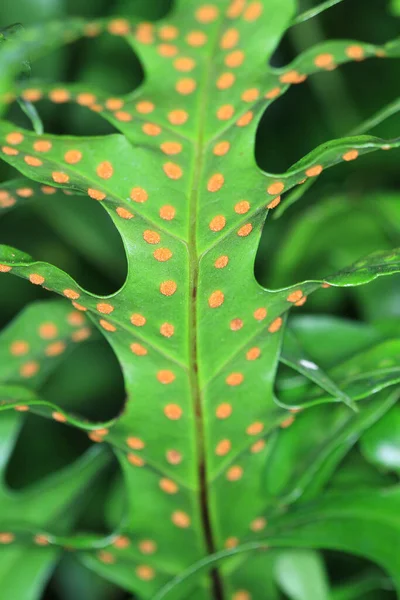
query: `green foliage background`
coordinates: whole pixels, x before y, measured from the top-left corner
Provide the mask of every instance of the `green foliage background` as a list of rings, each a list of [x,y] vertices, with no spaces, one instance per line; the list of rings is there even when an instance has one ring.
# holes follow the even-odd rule
[[[315,279],[343,267],[372,251],[400,246],[400,195],[399,150],[386,153],[374,153],[350,165],[341,165],[327,171],[297,203],[276,220],[261,243],[256,268],[258,280],[269,287],[282,287],[304,279]],[[398,62],[375,59],[362,64],[350,63],[331,73],[318,73],[301,86],[294,86],[266,115],[258,131],[257,157],[260,167],[280,173],[318,144],[349,133],[382,106],[399,95]],[[101,295],[116,291],[125,279],[126,262],[121,240],[104,211],[89,199],[79,198],[79,218],[76,199],[60,199],[57,211],[51,211],[49,197],[7,215],[0,222],[0,242],[22,249],[39,260],[48,260],[68,272],[84,287]],[[119,413],[124,401],[123,382],[119,366],[108,344],[97,336],[77,349],[51,374],[42,391],[42,396],[91,419],[105,421]],[[139,84],[143,76],[141,65],[120,39],[83,40],[34,64],[32,76],[51,81],[87,82],[116,94],[128,92]],[[283,66],[302,50],[325,38],[353,38],[379,44],[397,36],[399,31],[399,3],[370,0],[347,0],[322,15],[289,31],[274,58],[275,66]],[[8,484],[18,490],[76,459],[91,443],[82,432],[30,415],[25,421],[6,474]],[[14,0],[0,5],[0,26],[18,22],[28,24],[75,15],[93,18],[110,14],[130,15],[150,20],[166,15],[171,3],[165,0]],[[385,327],[386,320],[400,316],[400,276],[379,279],[367,286],[353,289],[331,289],[312,295],[299,314],[309,314],[330,315]],[[363,560],[333,552],[297,556],[300,571],[311,574],[320,587],[342,586],[333,599],[389,600],[396,597],[384,575]],[[117,600],[128,597],[124,592],[86,569],[67,555],[58,566],[45,593],[45,600]],[[53,105],[40,112],[47,132],[78,135],[104,134],[112,130],[98,116],[75,105],[60,108]],[[106,497],[109,522],[116,522],[120,511],[117,499],[106,494],[116,476],[116,469],[109,467],[87,495],[87,508],[82,511],[79,528],[95,532],[107,532],[103,517],[104,507],[94,500]],[[0,319],[2,327],[32,300],[52,297],[45,291],[18,278],[8,278],[7,293],[0,293]],[[390,467],[377,461],[373,440],[366,436],[363,451],[371,460],[367,467],[358,449],[351,457],[348,467],[360,465],[360,481],[398,481],[400,458]],[[297,587],[302,595],[294,595],[287,581],[296,580],[288,555],[283,555],[276,568],[282,584],[282,597],[319,600],[314,591],[305,590],[307,577]],[[380,424],[384,436],[393,436],[393,445],[400,453],[400,425],[397,411],[389,421]],[[373,133],[387,139],[400,132],[400,112],[374,129]],[[3,182],[18,175],[12,167],[0,164],[0,178]],[[27,118],[15,107],[10,117],[17,124],[28,127]],[[319,356],[324,342],[316,336],[308,345]],[[281,393],[291,390],[282,366]],[[314,5],[303,1],[303,10]],[[350,584],[364,572],[368,575]],[[300,337],[303,320],[297,325]],[[350,329],[345,333],[351,344]]]

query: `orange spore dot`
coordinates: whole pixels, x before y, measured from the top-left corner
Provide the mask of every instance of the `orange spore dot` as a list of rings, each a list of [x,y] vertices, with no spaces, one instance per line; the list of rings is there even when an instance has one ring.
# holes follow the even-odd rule
[[[319,68],[327,69],[330,70],[334,64],[334,55],[333,55],[329,53],[324,53],[316,56],[314,60],[314,64]]]
[[[196,88],[196,82],[194,79],[190,78],[184,78],[177,81],[175,88],[177,92],[183,95],[188,95],[192,93]]]
[[[22,97],[26,100],[31,102],[35,102],[39,101],[42,97],[43,95],[41,91],[42,90],[32,88],[31,89],[27,89],[22,92]]]
[[[199,7],[196,11],[195,16],[198,21],[203,24],[208,24],[215,21],[217,19],[219,12],[218,8],[215,5],[209,4]]]
[[[246,214],[250,209],[250,203],[246,200],[242,200],[235,205],[234,209],[237,214]]]
[[[139,113],[144,114],[148,114],[154,111],[155,107],[154,103],[149,101],[141,101],[136,104],[136,109]]]
[[[244,380],[244,377],[242,373],[239,373],[235,372],[233,373],[232,373],[227,376],[225,382],[226,380],[227,385],[232,386],[237,386],[241,384]]]
[[[258,517],[252,521],[250,525],[250,529],[254,532],[257,532],[261,531],[266,527],[267,523],[266,519],[262,517]]]
[[[133,213],[132,213],[123,207],[117,207],[116,211],[119,216],[124,219],[129,220],[133,218],[134,217]]]
[[[21,340],[17,340],[12,343],[10,347],[10,353],[14,356],[20,356],[24,355],[28,353],[30,347],[28,343],[28,342]]]
[[[259,440],[258,440],[252,445],[250,449],[252,453],[258,453],[262,451],[266,446],[266,444],[265,440],[261,439]]]
[[[57,172],[52,172],[52,179],[57,183],[68,183],[69,179],[69,175],[68,175],[65,173],[55,171]]]
[[[45,279],[42,275],[37,274],[33,273],[34,274],[30,274],[29,277],[30,282],[36,285],[40,285],[44,283]]]
[[[166,154],[169,155],[174,155],[179,154],[182,150],[182,144],[178,142],[165,142],[160,145],[161,150]]]
[[[234,19],[238,18],[241,14],[246,3],[246,0],[232,0],[227,10],[227,14],[228,18]]]
[[[172,324],[168,323],[163,323],[160,328],[160,333],[165,337],[169,338],[173,336],[174,334],[174,327]]]
[[[263,11],[263,6],[261,2],[259,1],[254,1],[249,4],[245,11],[243,15],[243,19],[248,22],[252,22],[258,19],[261,15]]]
[[[143,233],[143,238],[147,243],[152,244],[156,244],[160,243],[160,239],[161,239],[160,235],[156,232],[151,230],[145,230]]]
[[[155,578],[155,571],[151,566],[145,565],[138,565],[135,570],[136,574],[138,578],[144,581],[149,581]]]
[[[267,315],[267,309],[262,307],[263,308],[259,308],[254,311],[253,315],[256,320],[261,321],[265,319]]]
[[[114,113],[115,118],[119,121],[124,122],[130,122],[133,118],[131,114],[126,111],[121,111],[119,110]]]
[[[218,290],[216,291],[215,291],[209,296],[208,303],[210,307],[211,308],[215,308],[219,307],[223,304],[224,300],[224,295],[222,291]]]
[[[76,102],[81,105],[84,106],[89,106],[95,103],[96,101],[96,96],[90,93],[80,93],[76,98]]]
[[[231,29],[226,30],[221,39],[220,43],[220,47],[224,50],[226,50],[231,49],[235,47],[239,40],[240,35],[238,30],[233,28],[229,28]]]
[[[302,306],[306,303],[307,299],[307,296],[303,296],[302,298],[295,303],[295,306]]]
[[[36,361],[30,361],[25,363],[21,366],[19,371],[21,376],[25,378],[28,378],[32,377],[39,371],[40,367],[39,363]]]
[[[193,47],[200,47],[204,45],[207,41],[207,37],[205,33],[201,31],[192,31],[186,36],[186,40],[189,45]]]
[[[67,421],[67,417],[62,413],[55,411],[52,414],[53,419],[59,422],[63,423]]]
[[[12,145],[17,145],[21,143],[24,139],[24,137],[22,133],[18,132],[12,132],[6,135],[6,142]]]
[[[253,121],[253,116],[254,116],[252,111],[248,111],[244,114],[237,120],[236,125],[240,127],[244,127],[251,123],[252,119]]]
[[[84,324],[85,322],[85,317],[81,314],[79,312],[73,311],[68,314],[67,320],[70,325],[75,326],[80,326]]]
[[[174,64],[175,69],[181,72],[189,72],[193,70],[195,68],[196,64],[194,60],[194,59],[187,57],[179,57],[175,59]]]
[[[252,102],[256,101],[259,97],[260,93],[258,89],[256,88],[252,88],[245,90],[242,94],[241,99],[246,102]]]
[[[220,173],[216,173],[210,177],[208,181],[207,186],[208,191],[213,192],[219,191],[222,187],[224,184],[224,180],[225,182],[224,176]]]
[[[146,135],[153,136],[158,136],[161,132],[162,131],[161,127],[153,123],[146,123],[142,126],[142,130]]]
[[[169,494],[176,494],[178,491],[178,485],[173,481],[167,478],[163,478],[159,480],[159,485],[162,491]]]
[[[226,439],[224,439],[219,442],[216,447],[215,452],[217,456],[224,456],[230,452],[232,446],[230,440]]]
[[[233,331],[237,331],[243,328],[243,320],[238,318],[235,319],[233,319],[230,323],[230,329]]]
[[[108,23],[107,30],[113,35],[126,35],[129,33],[130,29],[130,25],[128,21],[126,19],[118,18],[119,19],[114,19]]]
[[[132,343],[130,346],[132,353],[138,356],[144,356],[148,354],[148,352],[146,348],[140,344],[136,343]]]
[[[209,224],[209,227],[211,231],[216,232],[220,231],[224,228],[226,224],[226,220],[224,216],[222,215],[218,215],[211,220]]]
[[[171,280],[163,281],[160,285],[160,292],[165,296],[171,296],[175,293],[177,289],[177,285],[175,281]]]
[[[296,290],[292,292],[287,296],[287,301],[294,303],[298,302],[301,298],[302,298],[303,294],[302,290]]]
[[[46,339],[51,339],[57,336],[58,334],[58,329],[56,325],[54,323],[50,322],[45,322],[40,325],[38,331],[41,338]]]
[[[178,52],[178,48],[174,45],[165,43],[158,45],[158,53],[163,57],[170,58],[176,56]]]
[[[166,41],[170,41],[175,39],[178,37],[179,33],[178,28],[172,25],[164,25],[159,29],[158,34],[160,38]]]
[[[256,435],[260,434],[263,430],[264,429],[264,425],[263,423],[258,421],[251,424],[246,428],[246,433],[249,435]]]
[[[177,450],[173,449],[166,451],[166,461],[173,465],[177,465],[181,463],[183,458],[181,453]]]
[[[175,404],[167,404],[164,409],[164,413],[167,418],[171,420],[179,420],[181,417],[183,412],[181,407],[179,405]]]
[[[280,423],[280,427],[284,429],[287,428],[292,425],[295,420],[295,417],[292,415],[285,419]]]
[[[103,179],[110,179],[112,176],[114,171],[113,168],[112,164],[108,161],[104,161],[98,165],[96,169],[97,175]]]
[[[190,526],[191,522],[190,517],[185,512],[181,511],[175,511],[172,515],[172,520],[173,524],[180,528],[187,528]]]
[[[272,333],[278,332],[281,327],[283,322],[283,321],[281,317],[278,317],[272,322],[268,328],[268,331]]]
[[[87,308],[75,302],[72,302],[73,307],[80,311],[87,311]]]
[[[280,81],[285,84],[297,84],[301,83],[305,80],[307,76],[306,75],[302,75],[295,70],[290,70],[283,74],[279,77]]]
[[[138,327],[144,326],[146,323],[146,318],[142,315],[138,313],[135,313],[131,315],[130,320],[132,324]]]
[[[270,195],[275,195],[279,194],[283,191],[285,186],[283,182],[280,182],[278,181],[273,183],[268,186],[267,191]]]
[[[246,355],[246,359],[249,360],[256,360],[261,355],[261,351],[260,348],[256,347],[254,347],[247,351]]]
[[[127,438],[126,442],[128,446],[132,449],[136,450],[140,450],[144,448],[146,446],[145,445],[144,441],[140,438],[133,436],[131,436]]]
[[[109,332],[115,332],[117,328],[114,325],[103,319],[100,319],[99,323],[102,328]]]
[[[240,237],[247,237],[251,232],[253,228],[252,224],[249,223],[244,225],[238,230],[237,235]]]
[[[237,547],[239,543],[239,539],[236,537],[231,537],[227,538],[224,544],[224,547],[227,549],[231,549]]]
[[[105,193],[98,190],[92,188],[88,188],[88,193],[89,197],[98,201],[101,201],[105,199],[106,198],[106,194]]]
[[[230,467],[227,472],[226,475],[227,480],[233,482],[233,481],[237,481],[241,479],[243,474],[243,468],[237,465],[233,465],[235,466]]]
[[[176,212],[175,208],[173,206],[169,205],[164,205],[166,206],[161,207],[159,212],[160,216],[163,220],[165,220],[169,221],[174,219]]]
[[[133,187],[130,193],[130,198],[135,202],[139,203],[143,203],[147,201],[148,199],[148,192],[144,189],[140,187]]]
[[[29,166],[38,167],[43,165],[43,161],[38,158],[33,156],[26,155],[24,158],[24,160]]]
[[[357,45],[353,45],[346,48],[346,54],[349,58],[354,60],[359,61],[363,60],[365,57],[365,52],[363,48],[361,46]]]
[[[89,338],[91,334],[91,329],[88,327],[83,327],[73,332],[71,336],[72,341],[76,342],[80,342],[85,340]]]
[[[138,467],[143,467],[145,464],[145,460],[141,457],[137,455],[132,453],[128,453],[127,458],[131,465]]]
[[[138,544],[139,551],[144,554],[152,554],[157,551],[157,546],[155,542],[151,540],[141,540]]]
[[[187,121],[189,116],[187,112],[185,110],[181,109],[177,109],[177,110],[170,111],[168,114],[168,119],[171,124],[176,125],[183,125]]]
[[[115,307],[108,303],[98,303],[96,307],[99,312],[103,314],[109,314],[113,312]]]
[[[69,92],[67,90],[63,89],[53,89],[53,90],[49,92],[49,97],[51,101],[58,104],[59,103],[64,103],[69,101],[71,97]]]
[[[19,153],[20,152],[16,149],[11,147],[6,146],[2,146],[2,152],[8,156],[17,156]]]
[[[270,209],[272,209],[279,205],[279,204],[281,201],[281,196],[276,196],[272,201],[267,204],[267,208]]]
[[[68,289],[64,289],[63,292],[64,296],[70,299],[75,300],[79,298],[80,296],[80,294],[74,290],[70,289],[66,288]]]
[[[113,545],[115,547],[119,549],[124,549],[130,546],[130,541],[128,537],[120,535],[114,540]]]
[[[230,148],[230,142],[226,141],[222,141],[217,143],[214,147],[213,151],[214,155],[218,156],[222,156],[226,155]]]
[[[242,65],[244,61],[245,57],[244,51],[240,50],[234,50],[234,51],[228,54],[225,58],[225,65],[229,67],[230,68],[236,68]]]
[[[309,177],[314,177],[319,175],[323,170],[323,169],[322,165],[316,165],[307,169],[305,173]]]
[[[172,256],[172,251],[167,248],[158,248],[160,249],[156,249],[153,253],[154,258],[158,261],[161,262],[165,262],[169,260]]]
[[[215,267],[219,269],[224,268],[226,267],[229,261],[229,257],[225,255],[222,255],[215,260],[214,265]]]
[[[52,148],[52,144],[50,141],[44,140],[37,140],[33,145],[34,150],[38,152],[47,152]]]
[[[221,74],[216,82],[216,87],[220,90],[225,90],[231,88],[234,83],[236,78],[234,74],[229,72]]]
[[[105,104],[106,108],[113,111],[118,110],[122,108],[124,104],[123,100],[118,98],[110,98],[106,100]]]
[[[354,149],[347,152],[342,155],[343,160],[347,161],[351,161],[356,159],[359,155],[359,153],[358,151]]]
[[[229,120],[234,114],[234,109],[233,105],[227,104],[226,105],[222,105],[217,111],[216,115],[219,120]]]
[[[183,171],[181,167],[175,163],[170,162],[163,164],[163,169],[165,173],[170,179],[177,180],[181,178],[183,174]]]
[[[231,416],[232,412],[232,406],[228,403],[222,403],[217,407],[216,412],[216,417],[220,419],[225,419]]]
[[[279,96],[281,92],[281,88],[279,87],[274,87],[276,88],[273,88],[268,92],[264,96],[268,99],[273,99]]]

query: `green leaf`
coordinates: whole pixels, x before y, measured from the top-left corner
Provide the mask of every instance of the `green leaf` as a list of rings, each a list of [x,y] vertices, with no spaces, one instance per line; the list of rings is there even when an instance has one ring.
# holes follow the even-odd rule
[[[312,8],[297,16],[294,20],[294,24],[299,24],[309,19],[314,17],[328,9],[338,4],[344,0],[325,0],[317,5],[317,6]]]
[[[337,400],[343,402],[354,410],[357,410],[350,398],[327,376],[315,362],[311,361],[302,348],[294,335],[289,331],[287,331],[285,337],[280,359],[283,363],[302,374],[307,378],[315,383],[330,394]]]
[[[392,588],[391,584],[388,578],[378,573],[369,573],[367,572],[359,577],[355,578],[344,584],[333,589],[332,594],[332,600],[358,600],[364,597],[369,592],[377,590],[391,590]]]
[[[361,448],[364,455],[370,462],[385,469],[399,471],[400,469],[400,406],[394,406],[383,418],[367,431],[361,439]]]
[[[287,507],[287,518],[299,545],[305,538],[297,523],[298,499],[318,493],[361,433],[393,405],[397,397],[377,392],[400,381],[398,366],[375,365],[384,352],[394,359],[398,352],[399,340],[386,340],[317,378],[342,398],[361,399],[375,394],[358,416],[338,405],[333,427],[329,405],[295,416],[276,402],[274,387],[287,314],[291,308],[303,305],[308,295],[326,285],[341,287],[360,285],[400,271],[399,251],[387,248],[335,273],[282,289],[263,289],[254,278],[254,263],[263,224],[284,193],[321,174],[325,169],[375,151],[400,147],[400,139],[385,140],[367,135],[337,139],[317,147],[283,174],[261,173],[254,158],[255,132],[263,112],[293,85],[303,82],[307,76],[348,62],[376,56],[399,57],[399,39],[380,47],[350,40],[327,42],[308,50],[283,69],[273,69],[268,62],[294,18],[296,3],[292,0],[270,0],[204,5],[198,0],[178,0],[169,17],[154,24],[112,18],[86,24],[80,19],[33,29],[1,49],[0,93],[5,106],[15,93],[31,103],[46,99],[62,106],[68,100],[95,112],[113,125],[118,134],[93,137],[38,135],[4,120],[0,124],[1,157],[28,178],[64,192],[88,196],[104,207],[123,240],[128,266],[125,284],[111,296],[100,296],[85,289],[61,269],[7,246],[0,246],[0,271],[21,277],[71,300],[76,310],[85,312],[111,344],[123,371],[127,400],[121,415],[95,435],[113,449],[122,467],[127,502],[118,534],[102,537],[77,535],[74,541],[53,537],[54,544],[69,543],[80,552],[81,560],[96,572],[145,599],[164,597],[171,589],[175,597],[207,600],[213,596],[263,595],[272,586],[240,559],[210,577],[200,577],[187,588],[180,586],[187,574],[211,563],[214,551],[260,538],[270,516],[274,529],[286,527],[282,511]],[[124,38],[141,59],[147,75],[141,88],[119,97],[81,84],[13,84],[18,64],[29,53],[33,60],[67,42],[104,32]],[[326,530],[329,544],[358,552],[361,524],[348,543],[336,533],[328,510],[320,534]],[[322,403],[327,399],[312,385],[292,391],[296,408]],[[367,554],[393,572],[394,564],[375,551],[377,529],[386,525],[378,519],[370,523]],[[12,404],[21,392],[19,362],[12,360],[5,392]],[[279,460],[291,454],[290,446],[298,450],[299,462]],[[70,424],[83,428],[83,421],[62,413]],[[315,500],[314,514],[323,513],[323,500]],[[326,429],[309,430],[321,417]],[[26,404],[39,410],[39,394]],[[37,354],[44,347],[31,332]],[[346,512],[347,495],[337,509]],[[53,408],[42,403],[40,411]],[[286,468],[279,480],[281,464]]]
[[[329,584],[323,560],[318,552],[301,550],[289,550],[278,554],[275,564],[275,574],[281,588],[291,600],[309,600],[311,597],[314,600],[330,600]]]
[[[94,479],[106,463],[105,453],[91,452],[71,466],[39,483],[22,493],[11,493],[4,485],[3,480],[7,457],[11,452],[20,424],[21,415],[13,414],[2,415],[0,422],[2,446],[2,459],[6,459],[1,466],[0,505],[1,514],[0,523],[1,562],[0,569],[0,581],[2,593],[17,600],[39,600],[43,589],[56,561],[60,554],[59,548],[52,546],[51,539],[46,534],[48,529],[61,532],[68,530],[77,518],[81,509],[84,492],[88,490]]]

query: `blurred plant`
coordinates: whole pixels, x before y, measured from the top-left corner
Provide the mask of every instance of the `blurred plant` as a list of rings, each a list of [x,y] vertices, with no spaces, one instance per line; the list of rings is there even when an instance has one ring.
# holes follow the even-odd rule
[[[28,279],[35,287],[14,288],[31,302],[0,335],[0,377],[3,485],[0,489],[2,556],[0,578],[3,595],[18,600],[38,599],[63,550],[68,550],[55,572],[53,587],[60,598],[117,598],[122,588],[139,598],[252,599],[339,600],[383,597],[385,590],[400,590],[398,540],[400,426],[398,400],[400,346],[398,316],[399,251],[398,194],[384,192],[332,195],[300,214],[296,205],[328,166],[348,163],[372,151],[398,148],[400,140],[361,135],[398,112],[398,100],[369,120],[356,135],[324,143],[280,175],[260,170],[254,159],[255,135],[261,115],[291,87],[304,82],[310,74],[332,72],[339,64],[400,56],[399,39],[380,46],[347,40],[319,43],[282,68],[269,66],[282,34],[340,1],[331,0],[296,16],[295,0],[227,1],[205,4],[196,0],[177,0],[171,15],[154,23],[136,21],[122,3],[123,18],[67,20],[30,29],[0,46],[2,107],[9,110],[9,120],[0,122],[1,158],[24,176],[7,181],[0,186],[0,210],[5,216],[4,242],[14,240],[19,228],[24,249],[31,245],[36,258],[5,244],[0,247],[0,271]],[[138,55],[128,88],[140,84],[142,63],[147,77],[134,93],[99,87],[126,86],[124,60],[116,61],[112,43],[102,36],[97,48],[114,58],[99,68],[81,59],[83,84],[20,80],[21,65],[57,50],[62,73],[68,72],[64,43],[87,44],[102,33],[124,38]],[[287,317],[291,307],[302,307],[312,292],[324,288],[312,307],[340,311],[340,286],[365,322],[354,323],[342,317],[310,316]],[[346,581],[332,583],[319,548],[360,555],[383,568],[355,562]],[[272,260],[263,260],[257,274],[266,289],[254,280],[253,266],[266,216],[282,215],[286,204],[294,215],[288,234],[286,220],[269,222],[260,251],[271,237],[282,241]],[[46,121],[61,113],[60,135],[38,129],[37,113]],[[28,130],[12,103],[17,98],[36,130]],[[115,358],[97,331],[109,341],[123,373],[125,392]],[[58,235],[64,238],[67,250],[53,252]],[[152,15],[137,7],[146,17],[164,15],[161,2]],[[11,315],[13,294],[5,290],[6,304]],[[32,223],[39,223],[43,238],[32,233]],[[51,100],[52,109],[29,108]],[[114,226],[98,215],[102,205]],[[101,447],[92,450],[83,432]],[[65,300],[45,299],[53,290]],[[65,13],[60,4],[52,5],[58,17]],[[26,220],[12,220],[17,208]],[[30,414],[17,438],[24,413]],[[122,475],[111,460],[117,457]]]

